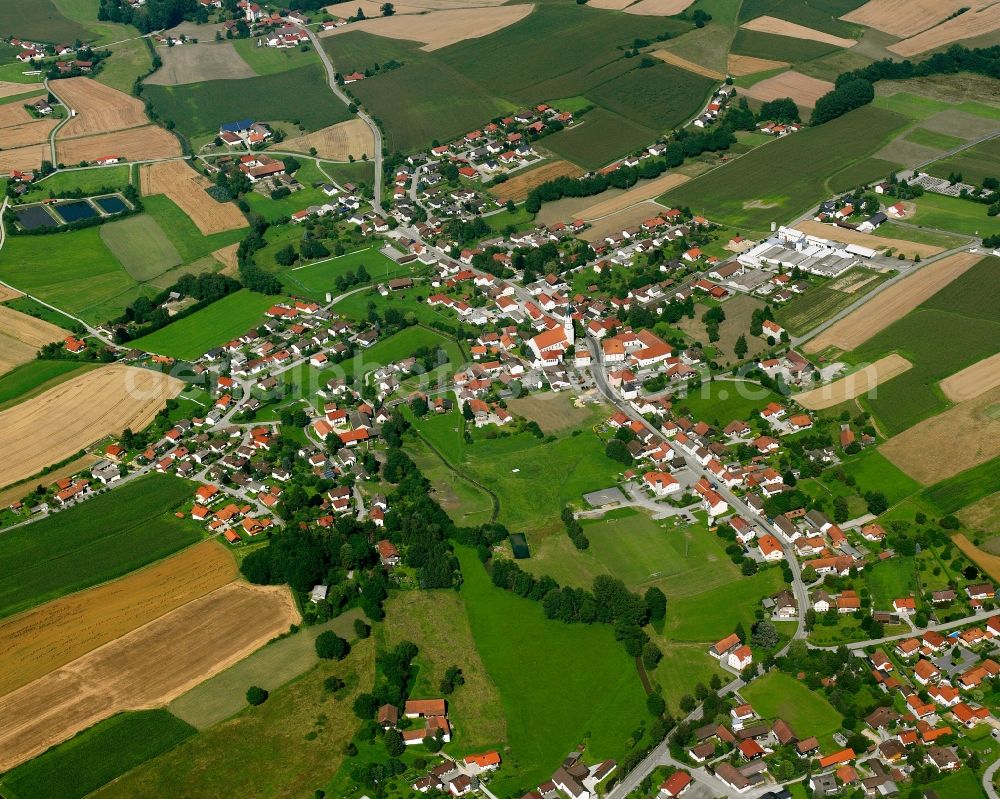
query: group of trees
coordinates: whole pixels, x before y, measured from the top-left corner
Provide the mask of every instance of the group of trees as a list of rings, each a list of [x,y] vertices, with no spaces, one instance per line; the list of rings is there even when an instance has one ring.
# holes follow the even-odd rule
[[[146,0],[144,4],[134,6],[123,0],[100,0],[98,11],[98,20],[134,25],[143,33],[172,28],[185,19],[192,19],[196,21],[204,22],[208,20],[207,11],[195,0]]]
[[[565,506],[560,514],[565,527],[567,534],[577,549],[581,550],[585,550],[589,548],[589,540],[585,534],[579,521],[576,519],[572,510],[569,506]]]
[[[113,321],[116,343],[123,343],[156,330],[185,317],[238,290],[242,287],[240,282],[225,275],[214,273],[202,273],[198,275],[184,274],[177,282],[153,297],[140,296],[126,307],[123,315]],[[171,316],[163,306],[172,293],[195,299],[196,303]]]

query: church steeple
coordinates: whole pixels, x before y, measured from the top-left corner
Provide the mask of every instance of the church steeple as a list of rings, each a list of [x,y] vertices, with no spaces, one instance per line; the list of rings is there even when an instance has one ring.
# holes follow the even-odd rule
[[[568,304],[564,319],[564,331],[567,342],[572,347],[575,343],[575,331],[573,319],[573,308],[572,304]]]

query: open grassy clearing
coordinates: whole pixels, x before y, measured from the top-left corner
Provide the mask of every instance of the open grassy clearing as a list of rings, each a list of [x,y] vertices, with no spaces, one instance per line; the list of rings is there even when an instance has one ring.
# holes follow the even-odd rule
[[[37,188],[41,190],[40,196],[45,197],[51,196],[57,198],[65,196],[67,192],[77,190],[87,194],[93,194],[104,189],[123,190],[129,183],[129,165],[116,165],[110,167],[94,168],[59,171],[36,183]],[[33,192],[26,195],[26,200],[37,200],[39,195]]]
[[[996,228],[996,220],[987,215],[987,206],[967,200],[928,193],[924,195],[915,202],[917,212],[907,221],[921,226],[952,231],[968,235],[983,236],[987,235]]]
[[[854,477],[857,482],[857,494],[862,495],[868,491],[878,491],[883,492],[891,506],[920,490],[920,484],[902,471],[876,449],[868,449],[857,455],[844,460],[842,467],[845,473]]]
[[[334,282],[339,276],[356,273],[359,267],[364,267],[373,281],[383,282],[396,277],[415,276],[426,268],[423,264],[416,262],[400,264],[390,259],[374,247],[364,249],[304,266],[280,270],[277,275],[283,286],[291,293],[304,296],[319,302],[325,302],[325,294],[338,292]]]
[[[759,715],[768,719],[780,718],[787,722],[800,740],[812,736],[821,737],[828,736],[839,730],[842,717],[826,699],[789,675],[777,671],[773,671],[744,688],[741,693]]]
[[[259,294],[244,289],[228,295],[193,314],[132,342],[132,346],[146,351],[181,359],[193,359],[215,346],[222,344],[260,323],[266,310],[282,298]]]
[[[123,92],[131,92],[135,81],[139,76],[147,73],[152,65],[152,53],[143,38],[120,41],[112,49],[112,55],[105,62],[96,78],[98,82]]]
[[[663,650],[664,657],[649,677],[661,686],[663,697],[670,711],[675,714],[683,713],[679,708],[681,698],[685,695],[694,695],[698,683],[708,685],[712,677],[717,675],[724,684],[732,679],[732,674],[719,666],[719,662],[707,653],[708,646],[704,642],[692,643],[682,643],[665,639],[651,631],[651,639]]]
[[[66,594],[124,574],[199,540],[200,527],[188,519],[178,519],[169,512],[192,494],[193,487],[190,482],[168,476],[150,475],[78,506],[28,526],[5,533],[0,539],[0,554],[6,567],[0,582],[0,618]]]
[[[1000,480],[1000,457],[987,462],[938,483],[921,492],[921,498],[942,514],[954,513],[977,502],[993,493]]]
[[[176,248],[156,222],[151,216],[144,214],[108,223],[100,227],[101,238],[132,278],[138,281],[149,281],[181,263],[181,257]]]
[[[507,736],[510,752],[504,755],[507,767],[493,781],[490,788],[500,796],[522,791],[547,779],[566,753],[581,743],[586,743],[589,759],[619,758],[624,754],[629,736],[645,712],[645,698],[633,664],[606,625],[569,625],[545,618],[540,605],[495,588],[473,552],[461,547],[457,552],[464,578],[460,594],[466,606],[474,640],[487,672],[499,691],[507,721]],[[586,668],[572,666],[586,662]]]
[[[893,558],[872,564],[863,571],[864,582],[871,595],[873,607],[879,610],[891,610],[893,600],[918,595],[918,587],[915,561],[913,557],[897,555]]]
[[[817,198],[825,194],[824,183],[826,177],[867,157],[907,123],[901,115],[866,106],[816,128],[808,128],[795,135],[754,150],[722,167],[666,193],[660,201],[671,206],[685,205],[715,221],[728,223],[738,228],[764,230],[773,221],[781,221],[809,208]],[[829,169],[818,173],[814,168],[817,158],[823,158]],[[853,134],[860,127],[868,132],[864,138]],[[868,178],[882,177],[880,170]]]
[[[493,508],[491,497],[455,472],[448,468],[423,440],[418,439],[407,444],[407,452],[420,469],[422,474],[432,483],[432,495],[455,522],[462,526],[474,526],[491,521]]]
[[[740,3],[735,0],[696,0],[687,10],[689,15],[700,9],[712,15],[712,22],[704,27],[690,31],[681,36],[668,40],[662,44],[662,49],[710,70],[726,73],[730,44],[738,29],[738,14]]]
[[[926,167],[926,171],[933,175],[947,179],[952,173],[958,173],[962,175],[963,181],[976,185],[980,184],[984,178],[1000,176],[1000,167],[997,162],[1000,157],[1000,137],[974,146],[956,155],[940,160]]]
[[[195,734],[194,728],[161,708],[120,714],[101,722],[8,773],[0,781],[0,787],[10,799],[27,799],[44,795],[50,799],[79,799],[154,757],[163,753]]]
[[[508,409],[516,415],[537,422],[545,434],[553,434],[580,427],[595,416],[595,406],[577,404],[572,394],[561,392],[557,393],[553,392],[526,396],[522,398],[507,400]]]
[[[701,420],[720,428],[734,420],[747,420],[754,410],[760,410],[773,401],[781,399],[777,394],[756,383],[742,380],[717,380],[701,384],[686,395],[674,399],[674,407],[681,413],[695,420]]]

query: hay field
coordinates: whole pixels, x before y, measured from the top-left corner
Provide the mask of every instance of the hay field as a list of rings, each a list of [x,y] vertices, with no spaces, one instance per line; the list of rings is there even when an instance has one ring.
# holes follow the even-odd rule
[[[743,93],[752,98],[763,101],[768,101],[780,98],[790,97],[800,106],[814,107],[819,98],[833,89],[835,85],[831,82],[822,80],[790,70],[783,73],[758,82],[751,87],[742,89]]]
[[[20,83],[0,80],[0,98],[2,98],[24,94],[30,91],[35,87],[42,88],[42,84],[36,84]]]
[[[78,114],[61,128],[58,135],[60,139],[104,133],[149,124],[143,103],[138,99],[86,77],[73,77],[52,81],[52,91]]]
[[[195,44],[162,48],[157,51],[163,63],[162,67],[150,76],[144,79],[144,83],[159,85],[179,85],[209,80],[253,78],[257,75],[236,50],[232,42],[209,42]]]
[[[663,49],[651,51],[651,55],[667,63],[685,70],[716,80],[724,81],[726,76],[717,70],[702,66],[682,57],[674,52]]]
[[[160,706],[254,651],[301,619],[287,588],[253,586],[236,581],[192,601],[17,690],[0,699],[0,770],[6,771],[97,722],[123,710]]]
[[[885,290],[881,292],[860,308],[854,311],[808,342],[803,346],[807,353],[816,353],[832,346],[845,351],[853,350],[905,315],[946,286],[981,260],[983,256],[970,253],[959,253],[924,267]]]
[[[576,217],[589,221],[598,219],[642,202],[649,200],[690,180],[689,176],[669,172],[648,181],[641,180],[633,187],[613,197],[594,204],[577,213]]]
[[[934,245],[913,242],[902,239],[889,238],[839,227],[811,220],[805,220],[794,224],[795,228],[808,234],[831,239],[847,244],[856,244],[882,251],[892,248],[911,259],[916,255],[920,255],[922,259],[942,252],[944,248]]]
[[[189,217],[204,235],[246,227],[248,223],[234,203],[218,203],[205,191],[213,185],[210,181],[183,161],[177,160],[142,165],[140,169],[140,184],[142,194],[165,194]]]
[[[889,439],[879,447],[880,452],[908,475],[925,485],[933,484],[1000,456],[1000,415],[989,412],[1000,405],[1000,385],[921,422]]]
[[[433,51],[469,39],[479,38],[506,28],[529,15],[534,8],[533,4],[462,8],[433,11],[417,16],[409,15],[373,18],[324,32],[321,36],[326,37],[357,30],[384,37],[420,42],[424,51]]]
[[[33,681],[97,648],[235,580],[239,572],[231,553],[219,541],[207,540],[127,576],[50,602],[0,623],[0,697]]]
[[[108,434],[118,433],[126,427],[136,430],[144,428],[169,399],[177,395],[184,385],[179,379],[148,370],[115,363],[83,374],[5,411],[0,412],[0,440],[3,444],[4,457],[0,464],[0,485],[6,485],[31,476],[50,464],[63,460]]]
[[[581,406],[576,404],[576,398],[566,392],[553,393],[549,392],[526,397],[508,400],[508,407],[512,413],[536,422],[546,435],[558,433],[563,430],[575,429],[585,423],[596,412],[594,406]]]
[[[787,67],[791,64],[787,62],[730,53],[728,57],[727,71],[730,75],[737,77],[780,68]]]
[[[953,402],[962,402],[976,397],[985,392],[1000,386],[1000,353],[982,360],[940,381],[939,386],[947,398]]]
[[[66,336],[66,331],[50,323],[19,312],[11,308],[0,305],[0,374],[4,373],[16,366],[33,359],[38,349],[49,343],[62,340]]]
[[[131,161],[181,156],[183,152],[177,138],[164,129],[152,124],[92,136],[64,139],[61,134],[57,134],[57,153],[59,160],[67,164],[74,164],[84,161],[92,162],[107,155],[116,155]]]
[[[368,125],[362,119],[353,119],[326,127],[311,133],[285,140],[277,148],[284,151],[309,153],[311,148],[315,148],[318,157],[336,161],[347,161],[350,155],[359,160],[364,154],[371,158],[374,154],[374,138]]]
[[[840,37],[774,17],[765,15],[746,22],[741,27],[748,30],[819,42],[839,47],[851,47],[857,43],[854,39]]]
[[[13,149],[0,149],[0,172],[8,172],[13,169],[24,171],[38,168],[43,160],[47,160],[50,156],[50,149],[47,143],[42,143]]]
[[[963,7],[978,8],[987,4],[984,0],[868,0],[870,1],[840,18],[843,20],[874,28],[901,38],[910,37],[940,23],[957,10]]]
[[[502,203],[512,199],[516,202],[524,200],[532,189],[550,180],[563,176],[577,177],[583,174],[585,170],[568,161],[559,159],[547,161],[540,166],[519,173],[499,185],[490,188],[489,191]]]
[[[34,101],[38,98],[31,97],[22,102],[12,102],[4,105],[0,105],[0,128],[4,128],[21,123],[29,122],[34,119],[23,106]],[[46,95],[41,95],[38,97],[43,97]]]
[[[910,57],[957,42],[963,39],[992,34],[1000,28],[1000,3],[978,10],[971,10],[932,28],[888,47],[890,51],[904,57]]]
[[[870,392],[879,385],[912,368],[912,364],[900,355],[893,353],[846,376],[826,385],[792,396],[797,403],[810,410],[820,410],[828,408]]]

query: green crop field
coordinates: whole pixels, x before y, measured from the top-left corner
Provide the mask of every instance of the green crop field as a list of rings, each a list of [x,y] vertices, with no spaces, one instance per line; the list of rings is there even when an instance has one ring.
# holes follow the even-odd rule
[[[921,494],[921,498],[928,502],[943,514],[951,514],[992,494],[1000,483],[1000,458],[995,458],[984,463],[946,479],[925,489]]]
[[[985,177],[1000,177],[1000,137],[974,146],[956,155],[936,162],[926,167],[926,171],[933,175],[947,179],[953,173],[961,173],[963,181],[975,185],[979,185]]]
[[[385,281],[392,278],[417,275],[426,268],[422,263],[399,264],[385,256],[375,247],[367,248],[305,266],[282,270],[277,275],[282,284],[289,292],[323,302],[327,292],[338,294],[335,284],[337,277],[349,273],[354,274],[362,265],[374,281]]]
[[[808,39],[802,39],[750,30],[742,28],[737,32],[732,44],[732,53],[768,59],[794,62],[807,61],[824,56],[840,49],[835,45]]]
[[[831,279],[816,287],[811,288],[801,295],[797,295],[776,310],[775,319],[793,335],[799,335],[812,329],[849,306],[889,278],[888,274],[858,267],[837,278]],[[864,275],[872,279],[855,292],[838,291],[835,286],[848,284]]]
[[[464,579],[460,593],[467,607],[475,644],[489,674],[500,693],[507,722],[509,753],[505,752],[505,769],[491,781],[491,789],[500,796],[519,793],[545,780],[588,731],[588,761],[622,757],[632,730],[645,714],[645,697],[632,660],[615,640],[610,625],[569,625],[545,618],[541,605],[495,588],[472,549],[458,549]]]
[[[690,416],[694,420],[700,420],[719,427],[724,427],[733,420],[747,420],[753,410],[760,410],[771,402],[780,400],[780,396],[757,383],[740,380],[724,380],[704,383],[684,396],[674,399],[674,405],[680,413]]]
[[[181,256],[174,245],[159,226],[154,218],[146,214],[142,214],[102,225],[100,229],[101,238],[132,278],[138,281],[149,281],[181,263]]]
[[[29,201],[37,200],[39,196],[62,197],[66,191],[78,190],[90,195],[109,189],[122,191],[129,183],[129,165],[117,165],[109,167],[65,170],[54,173],[34,186],[41,192],[33,191],[24,198]]]
[[[743,688],[741,694],[760,716],[771,720],[780,718],[787,722],[800,740],[811,736],[822,737],[831,735],[839,730],[842,717],[832,705],[820,694],[807,688],[804,683],[782,672],[773,671]]]
[[[916,212],[908,221],[913,224],[971,235],[985,236],[996,230],[998,225],[996,217],[988,217],[987,212],[988,206],[970,200],[926,193],[916,201]],[[998,169],[993,170],[1000,173]]]
[[[120,576],[198,541],[201,537],[198,525],[187,519],[178,519],[169,512],[193,493],[193,483],[171,476],[149,475],[28,526],[9,531],[0,537],[0,558],[6,566],[0,580],[0,617],[4,617],[66,594]]]
[[[61,312],[52,309],[27,296],[22,296],[3,302],[4,305],[27,315],[46,321],[70,331],[75,331],[80,323]]]
[[[885,494],[890,506],[920,490],[921,486],[887,459],[877,449],[867,449],[858,455],[844,461],[841,468],[856,480],[858,493],[862,495],[868,491],[879,491]]]
[[[82,40],[91,40],[95,38],[93,32],[62,14],[53,0],[32,0],[28,4],[18,0],[0,0],[0,30],[6,36],[11,35],[30,40],[54,43],[67,41],[71,43],[78,38]]]
[[[161,708],[118,714],[97,724],[7,773],[0,780],[0,788],[7,799],[28,799],[44,796],[48,799],[79,799],[150,759],[167,751],[196,733],[194,728]]]
[[[62,361],[32,360],[0,375],[0,410],[29,398],[98,366],[96,364],[82,364],[76,361]]]
[[[268,308],[283,298],[255,293],[244,289],[226,296],[193,314],[132,342],[131,346],[147,351],[180,359],[192,359],[261,323]]]
[[[880,178],[887,177],[900,169],[902,165],[894,162],[872,157],[867,157],[839,171],[829,179],[829,188],[835,192],[847,191],[874,182]]]
[[[838,36],[851,37],[861,29],[857,26],[843,22],[838,18],[864,4],[865,0],[742,0],[739,18],[742,23],[761,16],[771,16]]]
[[[673,207],[686,205],[710,219],[744,229],[766,230],[771,221],[784,222],[810,207],[828,194],[825,185],[827,177],[869,156],[907,123],[903,116],[867,105],[818,127],[810,128],[750,152],[665,194],[660,201]],[[884,177],[878,168],[869,179]],[[815,170],[818,162],[826,164],[824,170]]]
[[[648,144],[656,138],[659,132],[602,108],[595,108],[581,117],[581,124],[548,136],[544,140],[545,147],[566,159],[590,169],[598,168],[629,152]]]
[[[219,248],[241,241],[247,234],[247,228],[242,228],[204,236],[187,215],[171,200],[164,195],[152,195],[143,198],[144,207],[147,213],[155,219],[161,229],[165,232],[180,254],[185,264],[208,255]]]
[[[291,70],[254,78],[218,80],[177,86],[148,85],[144,89],[144,97],[149,100],[162,119],[173,121],[181,133],[190,138],[214,134],[222,123],[250,116],[256,119],[292,123],[297,121],[310,131],[349,119],[348,108],[329,91],[324,71],[319,64],[311,64]]]
[[[948,150],[960,146],[967,140],[921,127],[916,127],[909,132],[903,137],[906,141],[940,150]]]

